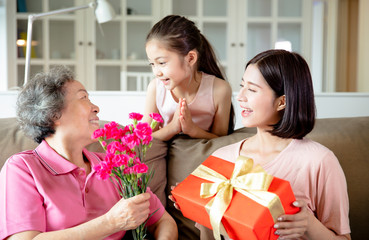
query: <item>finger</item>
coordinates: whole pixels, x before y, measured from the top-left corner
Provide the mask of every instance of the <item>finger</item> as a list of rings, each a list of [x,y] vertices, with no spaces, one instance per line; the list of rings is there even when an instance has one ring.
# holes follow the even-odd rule
[[[301,200],[297,200],[293,202],[293,206],[303,208],[303,207],[307,207],[307,205],[305,201]]]
[[[274,233],[277,235],[279,235],[279,238],[277,239],[295,239],[299,238],[304,235],[304,230],[302,229],[295,229],[293,230],[288,230],[290,231],[282,230],[278,230]]]
[[[273,227],[277,229],[286,229],[301,228],[305,228],[307,226],[306,221],[300,220],[302,221],[291,221],[281,222],[277,222]]]
[[[175,197],[174,199],[173,195],[168,195],[168,197],[172,202],[176,202]]]
[[[181,210],[178,204],[176,203],[174,203],[174,207],[178,210],[181,211]]]
[[[150,198],[150,194],[148,193],[143,193],[141,194],[140,194],[130,198],[129,200],[133,202],[134,203],[138,204],[149,200]]]

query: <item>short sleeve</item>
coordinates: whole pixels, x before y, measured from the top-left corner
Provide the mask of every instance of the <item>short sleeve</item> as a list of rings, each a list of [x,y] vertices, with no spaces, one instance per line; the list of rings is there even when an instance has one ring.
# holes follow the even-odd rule
[[[319,172],[318,178],[321,179],[318,184],[317,195],[320,199],[317,201],[316,212],[317,218],[328,228],[341,235],[350,233],[349,220],[349,203],[347,189],[346,179],[343,171],[336,157],[330,150],[325,156],[321,164],[321,168]]]
[[[147,226],[149,226],[157,222],[163,215],[165,211],[165,209],[161,203],[158,197],[148,188],[147,191],[151,196],[149,202],[150,200],[150,215],[153,215],[148,219],[147,223]]]
[[[44,232],[46,228],[45,213],[43,206],[43,197],[38,193],[34,178],[31,171],[23,160],[21,155],[15,155],[8,159],[1,170],[0,177],[0,239],[2,239],[19,232],[31,230]]]

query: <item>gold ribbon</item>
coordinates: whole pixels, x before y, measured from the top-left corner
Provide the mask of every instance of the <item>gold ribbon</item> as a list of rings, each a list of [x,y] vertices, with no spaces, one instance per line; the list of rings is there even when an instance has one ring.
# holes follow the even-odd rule
[[[210,181],[214,183],[202,183],[201,185],[200,198],[207,198],[215,196],[205,207],[209,210],[210,222],[213,228],[213,234],[215,239],[220,240],[221,220],[230,203],[233,196],[233,189],[234,189],[247,197],[268,208],[275,222],[280,215],[284,214],[284,210],[278,195],[267,191],[273,179],[273,176],[266,173],[259,164],[253,168],[253,159],[242,156],[239,156],[236,161],[233,172],[230,179],[227,178],[215,171],[201,164],[192,174],[193,175]]]

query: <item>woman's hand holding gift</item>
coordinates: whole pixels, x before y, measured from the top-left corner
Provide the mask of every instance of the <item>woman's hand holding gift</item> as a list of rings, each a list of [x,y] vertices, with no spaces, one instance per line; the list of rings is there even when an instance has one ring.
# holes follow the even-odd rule
[[[309,224],[309,219],[311,215],[308,210],[306,202],[302,200],[298,200],[293,203],[294,207],[298,207],[301,209],[298,213],[290,215],[283,215],[277,218],[278,222],[273,226],[277,229],[275,233],[280,236],[280,239],[293,239],[298,238],[302,236],[307,232]]]

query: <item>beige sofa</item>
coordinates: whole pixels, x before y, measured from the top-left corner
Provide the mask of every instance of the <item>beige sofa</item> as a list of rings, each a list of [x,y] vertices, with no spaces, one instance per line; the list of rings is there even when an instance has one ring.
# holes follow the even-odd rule
[[[318,119],[315,127],[308,137],[328,147],[335,153],[341,164],[347,179],[350,204],[350,221],[352,232],[352,240],[368,239],[369,233],[368,227],[369,219],[369,189],[367,185],[369,184],[369,117],[358,117],[354,118]],[[151,186],[152,190],[159,196],[164,204],[166,200],[166,196],[170,191],[170,187],[181,181],[197,167],[208,156],[219,147],[233,143],[253,134],[255,129],[251,129],[241,128],[231,135],[210,140],[190,139],[186,136],[179,136],[167,143],[154,140],[153,146],[148,153],[146,160],[148,165],[156,171]],[[2,118],[0,122],[0,168],[9,156],[20,151],[34,148],[37,144],[25,137],[19,129],[14,118]],[[168,199],[167,209],[175,218],[179,227],[179,239],[199,239],[198,230],[193,226],[193,222],[183,217],[181,213],[174,208],[172,203]],[[93,144],[88,148],[93,151],[102,151],[101,147],[97,144]]]

